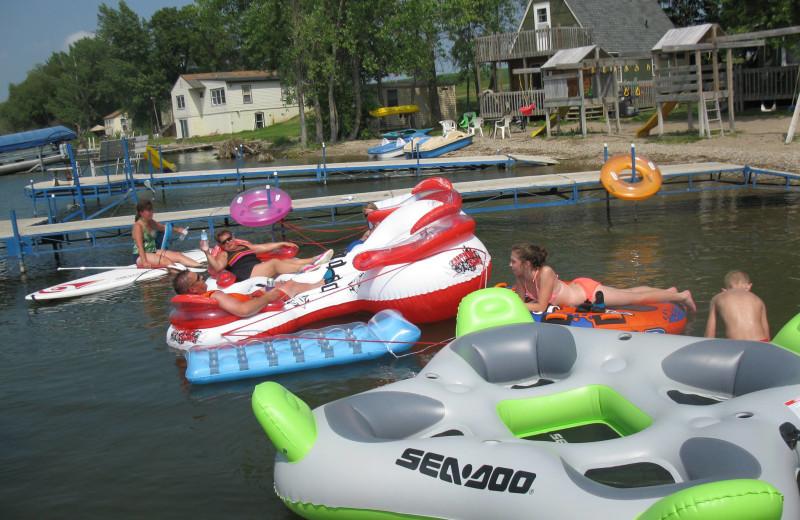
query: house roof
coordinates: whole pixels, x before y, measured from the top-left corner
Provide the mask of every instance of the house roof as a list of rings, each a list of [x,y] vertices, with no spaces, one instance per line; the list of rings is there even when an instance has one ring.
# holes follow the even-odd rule
[[[119,109],[103,117],[105,118],[102,119],[112,119],[118,116],[122,113],[122,109]]]
[[[665,47],[687,45],[694,45],[702,43],[710,43],[715,36],[721,36],[726,34],[718,24],[702,24],[700,25],[672,29],[665,33],[659,41],[653,46],[652,50],[657,51],[661,50]]]
[[[649,54],[651,49],[666,32],[674,27],[657,0],[562,0],[575,18],[580,26],[586,28],[591,27],[595,44],[609,52],[628,55],[641,54]],[[534,14],[530,6],[538,0],[530,0],[525,16]]]
[[[280,78],[277,72],[271,71],[256,71],[243,71],[219,72],[192,74],[184,74],[180,76],[189,84],[191,88],[204,89],[206,85],[202,84],[204,80],[211,80],[231,82],[261,81],[272,80],[279,80]]]
[[[570,65],[581,66],[583,60],[594,58],[606,58],[610,56],[609,53],[598,47],[594,46],[588,46],[559,50],[545,63],[541,67],[542,69],[565,68],[571,68]]]
[[[46,144],[75,139],[77,136],[76,132],[64,126],[53,127],[0,136],[0,152],[8,151],[39,146]]]

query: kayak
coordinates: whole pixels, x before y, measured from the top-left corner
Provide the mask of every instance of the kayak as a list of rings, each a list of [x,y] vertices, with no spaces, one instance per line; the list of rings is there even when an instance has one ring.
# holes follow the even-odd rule
[[[129,285],[139,281],[150,280],[166,276],[169,272],[167,267],[146,269],[138,267],[135,263],[121,268],[111,268],[86,277],[48,287],[26,295],[25,299],[31,301],[44,301],[71,298],[93,294]],[[205,261],[205,255],[201,250],[197,249],[183,253],[187,256],[199,262]]]

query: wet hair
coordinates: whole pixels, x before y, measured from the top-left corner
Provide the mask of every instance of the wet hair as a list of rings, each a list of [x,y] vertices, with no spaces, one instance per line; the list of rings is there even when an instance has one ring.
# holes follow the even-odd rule
[[[727,290],[737,285],[746,285],[750,284],[750,280],[748,275],[744,271],[740,270],[732,270],[725,275],[724,282],[724,286]]]
[[[153,204],[151,200],[147,199],[143,199],[138,202],[136,206],[136,210],[135,221],[138,221],[140,218],[140,213],[145,210],[153,210]]]
[[[187,294],[194,282],[190,282],[189,277],[189,273],[192,271],[183,271],[176,276],[173,281],[173,287],[176,293],[180,295],[183,294]]]
[[[226,234],[233,236],[233,232],[228,228],[227,227],[223,227],[215,232],[215,239],[219,244],[220,242],[220,237]]]
[[[535,244],[525,243],[512,245],[511,252],[516,254],[520,261],[524,262],[529,261],[533,268],[540,268],[545,264],[548,254],[547,250],[545,248]]]
[[[377,205],[373,202],[366,202],[363,207],[362,210],[362,212],[368,209],[376,210],[378,209]]]

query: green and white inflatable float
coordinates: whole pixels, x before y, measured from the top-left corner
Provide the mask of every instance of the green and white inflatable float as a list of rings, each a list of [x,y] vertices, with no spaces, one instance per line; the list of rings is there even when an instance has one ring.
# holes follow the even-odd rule
[[[797,439],[800,422],[800,355],[770,343],[584,329],[534,323],[516,295],[505,289],[484,289],[466,297],[459,308],[457,339],[442,349],[416,377],[329,403],[314,410],[281,386],[268,381],[255,388],[252,401],[255,415],[278,451],[274,470],[275,491],[292,511],[308,519],[508,519],[763,520],[800,518]]]

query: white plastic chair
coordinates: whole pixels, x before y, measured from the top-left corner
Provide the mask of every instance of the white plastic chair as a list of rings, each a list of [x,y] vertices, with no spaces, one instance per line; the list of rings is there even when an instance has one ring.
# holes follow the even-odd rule
[[[504,139],[506,131],[508,131],[510,137],[511,130],[510,129],[510,123],[513,119],[511,115],[507,115],[495,122],[493,134],[493,138],[496,138],[497,131],[500,130],[501,134],[501,138]]]
[[[448,133],[446,132],[454,131],[457,129],[457,125],[455,121],[451,120],[444,120],[439,122],[441,123],[443,129],[443,133]]]
[[[484,121],[483,117],[474,117],[471,122],[467,130],[470,135],[475,135],[477,130],[480,134],[482,138],[484,136],[482,128]]]

